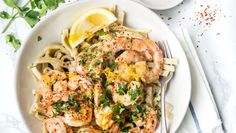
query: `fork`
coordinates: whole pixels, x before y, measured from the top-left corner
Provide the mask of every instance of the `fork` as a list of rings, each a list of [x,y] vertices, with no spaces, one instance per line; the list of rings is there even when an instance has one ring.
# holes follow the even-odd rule
[[[167,129],[166,119],[165,104],[165,92],[167,89],[169,81],[171,80],[174,74],[174,72],[170,71],[168,75],[169,76],[163,77],[160,78],[161,88],[161,133],[167,133],[168,130]],[[162,41],[158,43],[160,48],[161,48],[164,54],[164,58],[172,58],[171,50],[170,49],[167,41]]]

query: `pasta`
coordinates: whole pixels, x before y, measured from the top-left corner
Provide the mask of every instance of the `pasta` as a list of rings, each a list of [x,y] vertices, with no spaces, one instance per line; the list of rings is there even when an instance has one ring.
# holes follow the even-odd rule
[[[153,41],[148,38],[148,32],[129,28],[124,26],[124,19],[125,13],[119,11],[117,14],[118,18],[116,22],[106,26],[87,37],[83,42],[79,43],[77,47],[72,48],[69,41],[70,33],[70,29],[63,29],[61,36],[61,43],[56,43],[50,44],[40,53],[38,57],[30,66],[31,71],[36,79],[38,86],[33,92],[34,101],[29,112],[43,123],[43,132],[60,132],[64,133],[69,132],[92,132],[96,133],[105,132],[154,132],[159,123],[160,117],[160,85],[159,80],[160,76],[166,76],[171,71],[175,71],[175,66],[178,62],[177,59],[165,59],[160,48]],[[109,10],[116,15],[116,7],[112,6]],[[173,117],[171,114],[173,107],[169,104],[169,116]]]

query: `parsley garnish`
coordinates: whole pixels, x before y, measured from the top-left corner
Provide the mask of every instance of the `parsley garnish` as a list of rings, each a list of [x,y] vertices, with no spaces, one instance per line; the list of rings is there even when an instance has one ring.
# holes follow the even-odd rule
[[[113,114],[118,115],[119,115],[126,109],[120,104],[115,104],[112,108]]]
[[[146,110],[145,108],[140,105],[136,105],[135,110],[135,114],[139,114],[138,113],[144,114]]]
[[[37,39],[38,42],[42,40],[42,37],[40,36],[38,36]]]
[[[101,96],[100,97],[100,103],[102,107],[105,107],[110,105],[110,100],[112,96],[111,92],[108,90],[104,90]]]
[[[15,49],[16,50],[20,47],[21,43],[19,40],[20,39],[14,38],[16,37],[12,34],[9,34],[5,36],[5,38],[6,42],[11,44]]]
[[[115,122],[120,122],[120,116],[125,109],[122,105],[118,104],[114,105],[112,108],[113,114],[113,118]]]
[[[126,84],[118,84],[118,92],[120,95],[124,95],[126,90],[127,86]]]
[[[118,63],[114,61],[108,61],[106,65],[108,67],[113,70],[119,69],[118,68]]]
[[[89,99],[87,95],[86,94],[82,94],[83,101],[84,100],[88,100]]]
[[[131,96],[131,100],[134,100],[132,101],[136,100],[137,97],[141,95],[141,93],[139,89],[134,89],[136,90],[130,90],[128,94]]]
[[[54,104],[53,103],[53,107],[58,113],[62,113],[60,112],[64,110],[64,107],[63,109],[64,102],[59,102]]]
[[[53,104],[53,108],[58,112],[56,113],[61,113],[63,111],[68,111],[69,109],[70,108],[75,109],[73,110],[77,111],[81,108],[80,107],[79,103],[77,99],[78,96],[76,94],[73,94],[69,95],[68,101],[64,102],[65,101],[58,102]]]
[[[102,36],[107,34],[107,32],[105,32],[102,30],[97,33],[99,34],[97,35]]]
[[[42,16],[43,16],[50,10],[56,9],[58,7],[59,3],[64,3],[64,0],[29,0],[22,6],[20,6],[19,1],[19,0],[3,0],[3,1],[8,7],[12,9],[11,14],[5,11],[1,11],[0,14],[0,18],[4,19],[8,21],[4,28],[3,27],[2,33],[5,33],[6,31],[15,19],[19,18],[23,18],[31,27],[34,27],[40,20]],[[13,46],[16,49],[18,49],[20,45],[19,46],[20,42],[18,39],[17,43],[14,43]]]
[[[10,15],[5,11],[1,11],[0,13],[0,17],[3,19],[9,19],[10,17]]]

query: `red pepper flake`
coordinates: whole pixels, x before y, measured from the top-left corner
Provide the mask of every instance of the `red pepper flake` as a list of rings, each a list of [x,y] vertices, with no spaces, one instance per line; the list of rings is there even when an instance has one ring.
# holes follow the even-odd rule
[[[213,23],[219,18],[219,14],[221,11],[221,9],[216,5],[213,7],[212,7],[209,5],[200,5],[200,11],[195,12],[196,16],[196,20],[198,21],[199,25],[204,25],[202,26],[210,28]]]

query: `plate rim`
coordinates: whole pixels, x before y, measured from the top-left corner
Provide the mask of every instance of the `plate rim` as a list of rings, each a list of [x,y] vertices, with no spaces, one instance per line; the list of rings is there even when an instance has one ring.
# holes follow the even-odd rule
[[[64,9],[74,5],[78,5],[81,3],[91,2],[94,0],[84,0],[82,1],[78,1],[65,4],[51,12],[43,18],[42,17],[41,21],[36,24],[35,27],[33,27],[26,37],[22,42],[22,44],[16,55],[16,58],[14,72],[14,82],[13,82],[15,93],[15,98],[17,105],[19,114],[20,112],[20,117],[27,129],[25,130],[30,131],[31,131],[29,127],[30,127],[27,123],[24,117],[23,113],[22,108],[19,101],[20,98],[18,93],[19,93],[18,87],[19,82],[17,77],[19,76],[19,70],[20,60],[24,57],[22,57],[24,49],[25,49],[26,45],[30,39],[31,35],[42,25],[46,22],[46,20],[52,17],[62,10],[64,10]],[[154,12],[154,11],[135,1],[131,0],[121,0],[127,2],[132,2],[130,3],[135,4],[144,8],[150,13],[153,15],[155,15],[166,28],[174,38],[178,44],[181,50],[183,51],[184,55],[183,59],[186,60],[187,69],[186,72],[188,76],[189,82],[189,94],[188,105],[189,105],[191,97],[192,90],[191,85],[192,87],[192,80],[191,76],[190,67],[187,57],[187,56],[183,48],[180,43],[180,42],[175,35],[166,24],[160,17],[159,15]],[[177,127],[174,131],[176,132],[179,128],[185,117],[188,109],[188,107],[187,105],[184,113],[183,111],[184,115],[180,121],[178,122],[180,122]],[[111,3],[114,1],[122,1],[120,0],[112,0]]]

